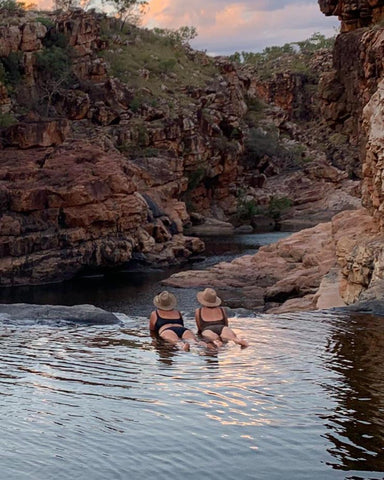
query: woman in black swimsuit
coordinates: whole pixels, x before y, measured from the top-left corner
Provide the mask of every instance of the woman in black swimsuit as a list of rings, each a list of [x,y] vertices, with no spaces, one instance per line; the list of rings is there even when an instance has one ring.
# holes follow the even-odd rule
[[[178,346],[188,352],[190,348],[188,341],[194,342],[198,341],[192,331],[184,327],[183,319],[180,311],[176,310],[175,309],[177,302],[176,298],[173,294],[166,291],[163,291],[154,298],[153,302],[157,309],[151,313],[150,317],[149,328],[152,333],[156,334],[161,338],[170,343]]]
[[[221,303],[221,299],[217,295],[215,291],[211,288],[206,288],[205,290],[197,294],[197,298],[202,307],[195,311],[195,319],[198,329],[198,333],[202,335],[205,339],[214,343],[218,346],[230,340],[244,347],[248,346],[248,341],[238,338],[231,328],[228,325],[228,317],[224,308],[220,307]]]

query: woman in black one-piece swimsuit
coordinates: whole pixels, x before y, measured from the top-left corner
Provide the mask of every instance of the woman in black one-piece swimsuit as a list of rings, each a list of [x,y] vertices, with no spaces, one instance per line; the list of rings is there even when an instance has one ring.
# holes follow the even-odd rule
[[[153,302],[157,309],[151,313],[150,317],[149,328],[151,332],[157,334],[159,337],[172,344],[177,345],[187,352],[190,348],[188,342],[196,342],[197,340],[192,331],[184,327],[184,324],[181,312],[175,309],[177,302],[176,298],[173,294],[166,291],[164,291],[155,297]]]
[[[225,309],[221,307],[221,300],[212,288],[206,288],[205,290],[197,294],[197,298],[202,307],[195,311],[195,319],[199,334],[203,336],[206,340],[214,343],[219,347],[223,342],[232,341],[244,347],[248,346],[248,342],[245,340],[238,337],[228,325],[228,318]]]

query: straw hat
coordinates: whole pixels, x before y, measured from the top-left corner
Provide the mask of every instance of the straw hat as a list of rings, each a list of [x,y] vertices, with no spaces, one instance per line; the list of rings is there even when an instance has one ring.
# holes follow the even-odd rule
[[[215,307],[220,305],[222,301],[217,295],[215,290],[211,288],[207,288],[203,291],[197,293],[197,298],[200,304],[204,306],[211,307]]]
[[[173,310],[177,304],[177,300],[175,296],[167,291],[164,291],[155,297],[153,301],[154,305],[159,309],[164,310]]]

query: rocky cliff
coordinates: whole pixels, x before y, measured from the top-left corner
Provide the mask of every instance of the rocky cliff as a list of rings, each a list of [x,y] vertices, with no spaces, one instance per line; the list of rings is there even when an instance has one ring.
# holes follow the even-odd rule
[[[348,137],[350,145],[360,148],[360,154],[357,165],[352,151],[353,170],[361,179],[362,202],[366,209],[337,214],[330,223],[323,223],[312,229],[304,230],[274,245],[261,248],[257,255],[240,258],[229,264],[220,264],[205,272],[179,273],[165,282],[174,285],[189,282],[194,286],[203,285],[215,285],[228,302],[235,305],[243,298],[248,307],[277,312],[338,306],[367,300],[382,299],[384,289],[383,234],[384,116],[383,104],[384,94],[383,63],[384,28],[380,25],[383,15],[383,1],[319,1],[321,10],[328,15],[338,15],[342,22],[342,32],[336,40],[332,69],[324,73],[319,90],[322,116],[334,134]]]
[[[121,80],[111,73],[116,52],[126,52],[144,44],[140,31],[134,28],[124,35],[110,18],[78,10],[58,17],[29,12],[10,17],[2,12],[0,32],[0,130],[2,141],[0,145],[0,253],[1,285],[8,285],[57,281],[91,269],[98,270],[122,266],[134,258],[158,265],[185,261],[192,254],[202,252],[203,242],[183,235],[183,228],[189,221],[185,200],[205,214],[215,208],[218,215],[225,215],[236,207],[233,184],[237,176],[238,160],[243,148],[240,120],[246,109],[239,79],[229,61],[215,65],[208,58],[180,45],[171,48],[178,51],[180,70],[193,67],[192,78],[180,83],[175,82],[174,60],[147,57],[156,67],[156,84],[150,84],[155,73],[149,69],[133,70],[137,84]],[[195,177],[206,181],[191,189]],[[206,76],[198,70],[210,70]]]
[[[311,119],[318,107],[312,100],[317,81],[296,73],[277,73],[274,79],[262,80],[255,70],[238,67],[227,58],[212,58],[191,49],[181,41],[132,26],[123,29],[115,20],[99,14],[75,10],[58,16],[48,12],[0,12],[0,270],[0,286],[57,281],[85,272],[118,268],[133,260],[159,265],[184,262],[204,247],[201,240],[183,235],[186,227],[209,216],[236,224],[251,223],[257,230],[261,221],[258,212],[279,217],[279,221],[288,221],[286,228],[299,228],[329,219],[335,213],[358,206],[356,182],[348,178],[348,169],[321,146],[327,134],[320,135],[317,127],[303,134],[295,120]],[[263,108],[262,117],[257,110],[258,96],[271,105]],[[324,51],[314,70],[328,62],[329,52]],[[332,152],[341,151],[334,145]]]
[[[338,16],[341,21],[341,31],[346,32],[379,23],[384,17],[384,2],[381,0],[320,0],[318,1],[321,11],[328,16]]]

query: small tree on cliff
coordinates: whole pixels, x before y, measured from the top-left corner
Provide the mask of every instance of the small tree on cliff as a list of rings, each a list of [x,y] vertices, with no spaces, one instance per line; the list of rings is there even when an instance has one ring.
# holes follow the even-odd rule
[[[110,5],[121,23],[121,30],[123,30],[124,26],[127,22],[138,25],[148,6],[148,1],[144,0],[102,0],[104,5]]]

